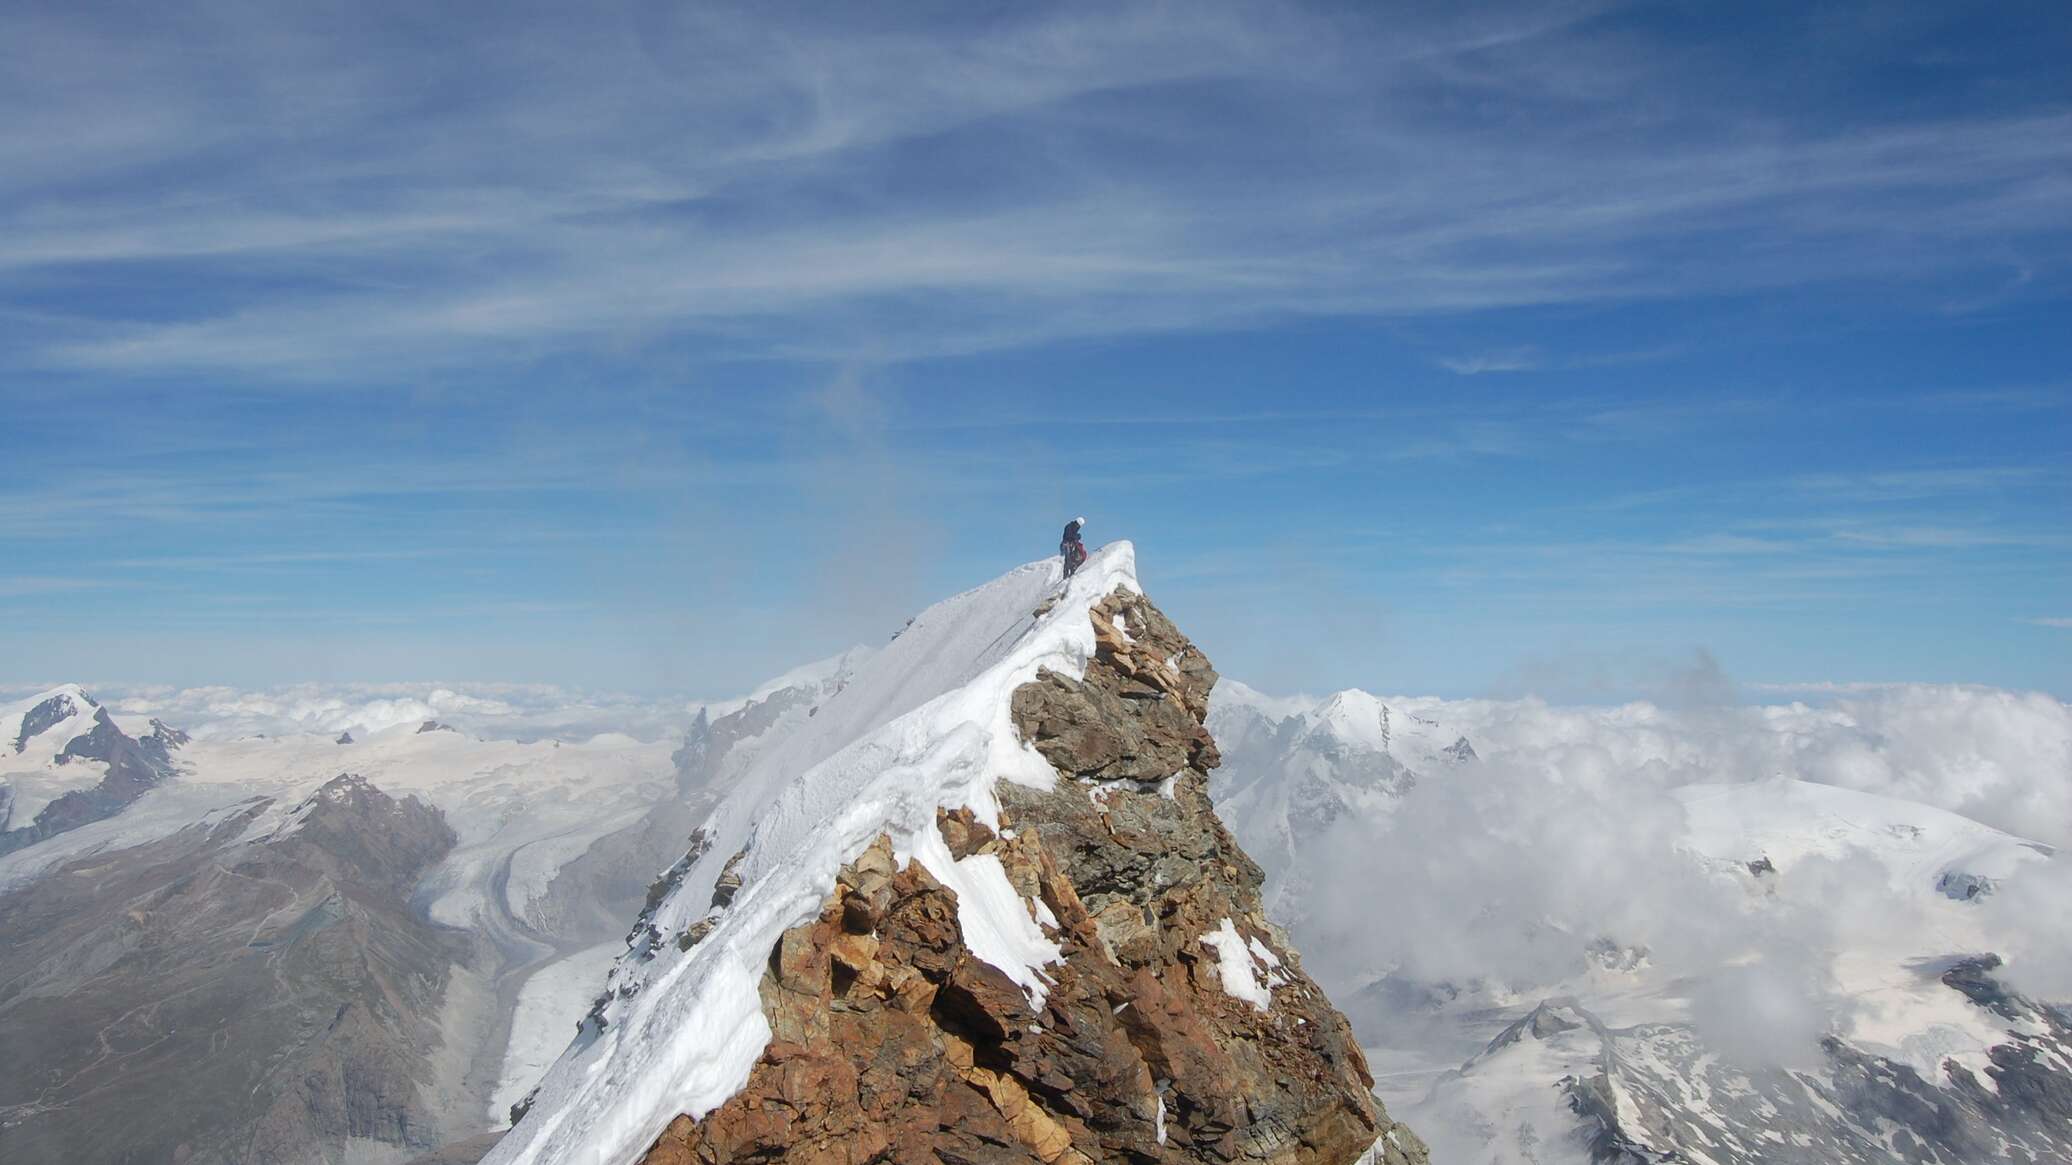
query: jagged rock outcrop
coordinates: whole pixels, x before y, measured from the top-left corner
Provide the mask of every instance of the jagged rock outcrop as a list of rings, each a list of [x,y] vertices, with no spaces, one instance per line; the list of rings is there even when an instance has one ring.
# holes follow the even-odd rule
[[[393,799],[359,777],[346,774],[291,808],[258,797],[235,812],[137,847],[71,858],[0,901],[0,1160],[26,1162],[334,1163],[403,1159],[439,1145],[455,1131],[425,1096],[440,1004],[452,964],[466,952],[459,937],[424,920],[407,901],[419,877],[451,849],[456,838],[440,811],[411,798]]]
[[[1381,1110],[1353,1035],[1259,906],[1260,874],[1214,814],[1205,785],[1218,753],[1203,723],[1215,672],[1205,657],[1145,598],[1120,589],[1091,612],[1098,648],[1083,681],[1047,672],[1013,693],[1017,729],[1061,774],[1049,791],[1001,784],[998,833],[967,811],[939,814],[938,827],[952,858],[995,860],[1057,949],[1039,998],[969,948],[956,894],[916,861],[901,867],[885,837],[844,869],[816,919],[783,933],[760,985],[762,1008],[773,1035],[743,1089],[700,1121],[679,1116],[643,1158],[650,1165],[779,1160],[850,1165],[866,1162],[1256,1162],[1348,1165],[1370,1150],[1393,1165],[1424,1161],[1422,1144]]]

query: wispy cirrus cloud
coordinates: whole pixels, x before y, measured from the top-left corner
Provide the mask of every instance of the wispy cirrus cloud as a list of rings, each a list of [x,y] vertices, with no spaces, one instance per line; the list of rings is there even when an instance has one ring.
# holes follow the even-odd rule
[[[2059,533],[1978,528],[1959,528],[1928,526],[1898,526],[1882,528],[1848,528],[1835,531],[1831,537],[1839,542],[1880,549],[1956,549],[1990,547],[2027,547],[2072,548],[2072,537]]]
[[[100,590],[119,585],[117,582],[101,578],[28,576],[0,576],[0,598],[17,598],[56,595],[74,592]]]
[[[183,555],[111,560],[104,565],[122,569],[155,570],[214,570],[230,568],[302,567],[361,562],[376,562],[433,557],[453,552],[446,550],[419,548],[413,549],[284,552],[204,555]]]
[[[1733,80],[1718,61],[1605,27],[1608,6],[1368,13],[1318,7],[1048,8],[910,22],[628,4],[509,21],[449,8],[424,21],[331,23],[300,10],[213,3],[156,15],[149,38],[120,17],[64,8],[3,18],[22,67],[6,93],[18,115],[0,133],[0,275],[41,318],[19,346],[33,367],[121,375],[200,371],[269,382],[395,380],[414,370],[688,343],[715,356],[888,360],[1318,316],[1403,316],[1670,297],[1975,270],[1990,247],[2047,245],[2071,212],[2072,114],[2018,107],[1812,128],[1786,104],[1715,113],[1706,88]],[[119,270],[138,292],[112,309],[66,294],[65,287]],[[1460,373],[1519,370],[1547,359],[1522,348],[1445,358]],[[1492,115],[1468,115],[1442,100],[1466,92]],[[446,87],[412,84],[436,63]]]
[[[1543,367],[1544,359],[1536,350],[1529,348],[1515,348],[1464,356],[1442,357],[1437,361],[1440,366],[1453,373],[1469,376],[1491,373],[1530,371]]]
[[[1944,468],[1883,469],[1860,472],[1833,472],[1801,475],[1790,479],[1792,487],[1812,493],[1872,500],[1896,500],[1990,490],[2031,484],[2050,475],[2047,469],[2033,465],[1982,465]]]

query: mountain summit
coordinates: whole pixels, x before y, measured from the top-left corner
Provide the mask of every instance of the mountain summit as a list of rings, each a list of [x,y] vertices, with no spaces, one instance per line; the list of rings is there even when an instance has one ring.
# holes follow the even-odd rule
[[[892,643],[870,656],[791,733],[757,755],[655,890],[603,995],[517,1125],[486,1160],[494,1163],[616,1165],[759,1160],[1005,1162],[1422,1162],[1423,1145],[1381,1110],[1351,1031],[1260,907],[1260,873],[1215,816],[1205,788],[1219,753],[1204,724],[1215,669],[1140,591],[1130,544],[1114,543],[1065,581],[1055,559],[1030,564],[922,612]]]

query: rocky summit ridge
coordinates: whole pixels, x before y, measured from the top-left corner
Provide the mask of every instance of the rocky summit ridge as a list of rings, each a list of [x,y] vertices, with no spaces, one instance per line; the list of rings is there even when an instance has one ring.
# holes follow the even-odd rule
[[[1030,564],[921,612],[892,641],[851,666],[743,766],[655,888],[602,995],[509,1134],[484,1159],[492,1165],[679,1165],[745,1161],[1015,1163],[1423,1163],[1423,1144],[1380,1108],[1358,1043],[1260,903],[1261,873],[1214,813],[1206,781],[1220,756],[1205,724],[1215,668],[1140,591],[1130,544],[1113,543],[1064,580],[1055,559]]]
[[[967,809],[938,809],[935,827],[953,861],[995,863],[1056,953],[1035,993],[976,952],[956,895],[920,861],[900,862],[887,835],[843,868],[815,918],[783,932],[757,990],[772,1036],[739,1092],[700,1119],[680,1114],[641,1160],[648,1165],[775,1160],[851,1165],[874,1161],[1075,1165],[1095,1161],[1349,1163],[1367,1157],[1401,1165],[1425,1159],[1420,1141],[1381,1110],[1353,1034],[1259,903],[1260,872],[1214,814],[1206,779],[1219,758],[1204,721],[1216,673],[1205,656],[1143,595],[1119,587],[1089,610],[1096,648],[1082,678],[1046,670],[1012,692],[1013,726],[1057,771],[1050,789],[1002,783],[997,827]]]

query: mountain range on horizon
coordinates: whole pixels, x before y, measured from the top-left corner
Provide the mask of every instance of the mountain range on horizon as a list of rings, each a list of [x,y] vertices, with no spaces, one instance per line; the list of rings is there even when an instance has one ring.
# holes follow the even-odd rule
[[[1758,711],[1704,729],[1746,748],[1769,722],[1780,740],[1813,779],[1717,770],[1695,726],[1643,708],[1569,712],[1527,704],[1266,696],[1225,678],[1140,593],[1126,542],[1059,593],[1054,562],[1036,562],[922,612],[887,645],[804,666],[738,700],[697,707],[676,739],[499,740],[407,722],[381,732],[209,736],[114,712],[71,685],[11,705],[0,720],[0,950],[0,1038],[29,1051],[0,1080],[0,1153],[12,1160],[663,1162],[766,1152],[772,1137],[832,1145],[861,1119],[896,1130],[922,1101],[873,1100],[870,1067],[778,1048],[900,1047],[901,1080],[936,1080],[924,1109],[977,1159],[1334,1160],[1356,1127],[1381,1160],[1502,1161],[2068,1160],[2072,1053],[2063,1010],[2021,973],[2040,951],[2021,913],[2060,876],[2056,847],[1907,796],[1844,787],[1818,760],[1906,734],[1814,709]],[[1257,1050],[1350,1021],[1343,1041],[1295,1039],[1306,1073],[1367,1081],[1340,1110],[1311,1089],[1262,1106]],[[1761,979],[1824,898],[1859,919],[1793,981]],[[1775,1047],[1742,1046],[1722,1019],[1774,1004]],[[1143,1030],[1109,1022],[1155,985],[1166,1018]],[[787,1072],[867,1099],[800,1106]],[[1678,907],[1714,913],[1709,938],[1664,921]],[[1205,1082],[1237,1079],[1254,1106],[1233,1111]],[[1624,903],[1593,893],[1639,879]],[[1850,1010],[1793,1013],[1841,997]]]

